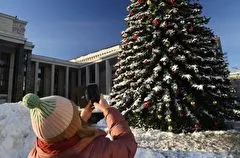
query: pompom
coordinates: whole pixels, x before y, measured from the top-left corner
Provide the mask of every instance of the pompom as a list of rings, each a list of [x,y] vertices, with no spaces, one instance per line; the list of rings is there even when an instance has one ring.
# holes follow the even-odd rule
[[[39,107],[40,103],[40,99],[37,95],[32,93],[29,93],[23,97],[22,101],[23,105],[29,108],[29,109],[33,109]]]

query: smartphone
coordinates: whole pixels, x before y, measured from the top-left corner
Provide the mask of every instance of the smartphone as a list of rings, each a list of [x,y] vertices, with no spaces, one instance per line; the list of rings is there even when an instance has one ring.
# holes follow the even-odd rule
[[[98,103],[100,99],[100,95],[98,85],[96,84],[91,84],[87,86],[85,94],[87,100],[91,100],[92,105],[95,101],[96,102]]]

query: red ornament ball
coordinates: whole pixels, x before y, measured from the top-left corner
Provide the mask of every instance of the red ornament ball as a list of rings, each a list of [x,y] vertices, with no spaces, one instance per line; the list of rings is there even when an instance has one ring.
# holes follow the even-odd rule
[[[169,3],[172,4],[176,3],[176,0],[168,0]]]
[[[147,101],[145,101],[144,104],[144,109],[148,108],[150,105],[151,104]]]
[[[178,72],[178,70],[173,70],[173,72],[172,70],[173,74],[177,74]]]
[[[179,115],[181,117],[185,116],[184,115],[183,112],[180,112]]]
[[[194,129],[200,129],[200,126],[197,122],[194,127],[196,128]]]
[[[177,51],[175,48],[172,52],[175,56],[177,52]]]
[[[155,18],[152,22],[152,25],[155,26],[159,25],[160,21],[160,19],[159,18]]]
[[[143,19],[143,16],[141,15],[139,16],[138,17],[139,20]]]
[[[145,64],[148,64],[148,62],[149,61],[145,60],[144,59],[143,64],[147,65]]]
[[[194,31],[193,27],[190,27],[188,30],[189,34],[190,33]]]
[[[144,1],[142,0],[141,0],[136,1],[140,4]]]
[[[133,37],[134,40],[137,40],[139,38],[137,34],[134,34]]]
[[[129,14],[131,16],[135,15],[134,14],[133,11],[130,11]]]

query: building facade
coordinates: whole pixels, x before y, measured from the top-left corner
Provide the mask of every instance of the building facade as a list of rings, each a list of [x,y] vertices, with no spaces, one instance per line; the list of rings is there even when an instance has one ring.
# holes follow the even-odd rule
[[[99,85],[100,92],[104,94],[109,94],[111,90],[112,85],[112,81],[114,73],[114,66],[117,61],[117,55],[121,50],[119,45],[116,45],[111,47],[99,50],[99,51],[92,52],[87,55],[79,57],[79,58],[72,59],[71,62],[78,63],[80,64],[79,77],[80,86],[81,85],[87,85],[93,83],[95,83]]]
[[[14,17],[4,14],[0,13],[0,103],[8,101],[15,101],[20,100],[23,94],[28,91],[30,87],[26,84],[28,81],[29,77],[27,72],[31,70],[29,68],[31,61],[31,56],[33,47],[34,47],[32,43],[28,41],[25,37],[25,27],[27,22],[20,20],[16,17]]]
[[[111,90],[112,84],[112,80],[114,72],[114,66],[117,60],[117,55],[120,51],[120,46],[116,45],[99,51],[93,52],[88,55],[82,56],[78,58],[73,59],[69,61],[32,54],[29,75],[31,79],[27,83],[30,87],[30,92],[37,94],[41,97],[52,95],[58,95],[66,97],[77,103],[79,102],[78,94],[82,92],[78,91],[80,87],[95,83],[98,84],[100,92],[104,94],[109,94]]]
[[[79,86],[85,86],[92,83],[95,83],[99,85],[100,92],[107,95],[111,90],[112,83],[113,65],[116,63],[117,55],[120,51],[120,46],[118,45],[114,46],[90,53],[90,54],[73,59],[69,61],[32,54],[34,46],[32,42],[29,42],[25,36],[25,29],[27,22],[20,20],[16,17],[0,13],[0,103],[9,102],[15,102],[21,100],[24,95],[29,92],[37,94],[41,97],[52,95],[58,95],[66,97],[76,102],[76,97]]]

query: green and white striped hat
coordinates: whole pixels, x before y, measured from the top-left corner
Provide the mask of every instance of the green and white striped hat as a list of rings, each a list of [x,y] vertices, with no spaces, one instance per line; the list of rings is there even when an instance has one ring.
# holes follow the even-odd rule
[[[48,142],[55,142],[70,138],[70,137],[74,136],[80,127],[81,123],[81,122],[77,108],[71,101],[66,98],[59,96],[52,96],[41,98],[40,98],[36,95],[32,93],[28,93],[30,94],[25,95],[22,100],[22,104],[30,109],[30,113],[32,125],[33,130],[38,138],[42,140],[44,140]]]

